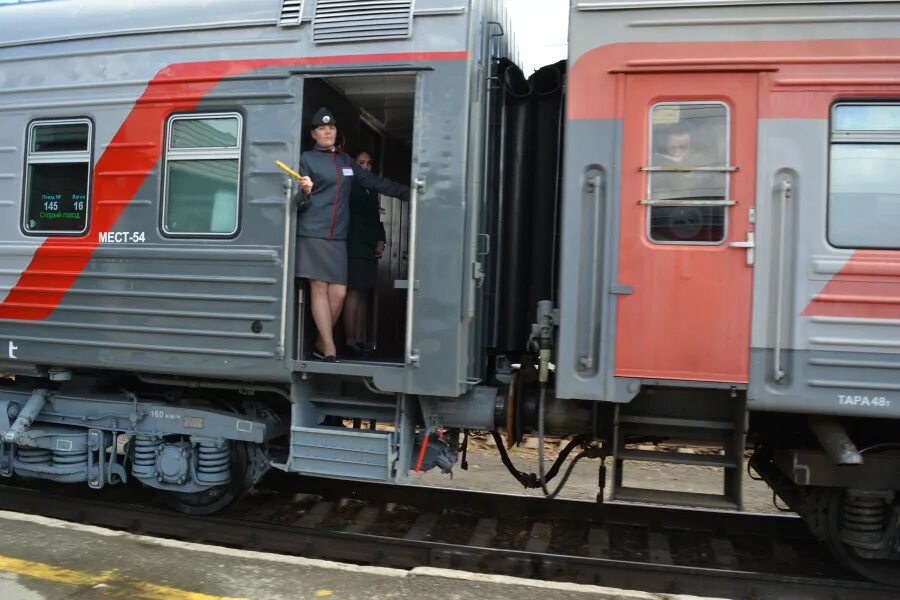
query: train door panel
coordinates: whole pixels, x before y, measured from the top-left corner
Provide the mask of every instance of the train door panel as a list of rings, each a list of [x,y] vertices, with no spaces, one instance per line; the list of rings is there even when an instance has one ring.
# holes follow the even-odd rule
[[[754,232],[754,187],[756,152],[757,75],[740,73],[640,74],[627,77],[624,108],[623,159],[620,217],[618,283],[632,292],[621,296],[617,311],[615,375],[625,377],[743,383],[748,379]]]
[[[407,298],[406,290],[401,284],[407,279],[408,241],[408,225],[409,207],[407,203],[395,198],[382,196],[380,200],[382,220],[385,229],[386,245],[383,258],[378,262],[378,282],[375,292],[375,296],[378,309],[373,322],[374,327],[370,334],[370,340],[376,342],[382,353],[387,356],[401,356],[404,349],[406,302]]]

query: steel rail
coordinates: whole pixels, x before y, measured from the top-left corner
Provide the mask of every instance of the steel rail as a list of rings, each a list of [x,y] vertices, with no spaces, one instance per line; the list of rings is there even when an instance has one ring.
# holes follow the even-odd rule
[[[662,593],[682,593],[731,598],[820,599],[850,598],[857,600],[883,599],[898,591],[881,585],[850,579],[797,576],[739,570],[652,563],[447,543],[363,533],[351,533],[325,528],[303,527],[225,517],[194,517],[136,504],[59,495],[28,488],[0,486],[0,509],[23,512],[148,535],[314,558],[409,569],[424,566],[464,569],[542,579],[561,580]]]
[[[316,494],[330,499],[349,498],[361,498],[371,502],[404,504],[436,510],[455,509],[497,515],[557,518],[572,518],[614,524],[713,532],[719,534],[754,535],[777,535],[785,539],[814,541],[804,521],[793,513],[769,514],[612,502],[600,503],[559,498],[549,501],[542,497],[477,491],[429,486],[408,485],[404,486],[306,476],[300,477],[279,473],[266,476],[280,489],[288,493]]]

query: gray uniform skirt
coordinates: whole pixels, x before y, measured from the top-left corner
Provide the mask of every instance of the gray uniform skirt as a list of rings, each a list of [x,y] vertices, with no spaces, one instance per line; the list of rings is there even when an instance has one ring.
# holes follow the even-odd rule
[[[347,285],[347,245],[345,240],[331,240],[313,237],[297,236],[295,259],[295,273],[297,277],[324,281],[337,284]]]

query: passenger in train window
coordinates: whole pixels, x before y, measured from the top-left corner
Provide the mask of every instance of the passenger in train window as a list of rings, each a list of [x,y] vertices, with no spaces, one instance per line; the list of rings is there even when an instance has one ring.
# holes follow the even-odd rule
[[[653,167],[661,167],[665,171],[654,173],[651,179],[651,198],[655,200],[674,200],[725,199],[725,178],[723,173],[699,169],[724,166],[724,159],[717,156],[721,152],[710,149],[716,146],[713,140],[705,140],[704,150],[699,149],[694,133],[686,125],[676,124],[664,130],[663,141],[653,159]]]
[[[686,165],[690,163],[690,159],[686,160],[691,153],[692,147],[692,136],[690,131],[684,126],[677,125],[669,129],[665,137],[665,142],[661,159],[666,162],[676,165],[684,164]]]
[[[335,146],[337,123],[333,113],[326,108],[319,108],[310,121],[310,134],[315,142],[314,149],[302,153],[299,164],[299,172],[303,177],[295,201],[301,209],[297,229],[296,258],[296,277],[309,279],[311,312],[317,331],[316,346],[313,357],[332,362],[338,359],[332,331],[341,313],[346,295],[347,277],[347,235],[349,224],[349,198],[353,184],[387,195],[407,199],[409,194],[409,187],[370,173]]]
[[[380,219],[379,199],[377,193],[354,184],[350,196],[350,222],[348,236],[348,289],[344,314],[344,327],[347,352],[358,357],[364,357],[375,349],[366,343],[366,323],[369,295],[375,287],[377,267],[377,262],[384,250],[386,239],[384,227]],[[357,153],[355,159],[358,164],[368,171],[372,172],[373,162],[371,154],[364,150]]]
[[[727,173],[715,170],[725,166],[723,130],[719,125],[724,119],[723,109],[717,105],[688,105],[680,107],[680,112],[694,123],[689,127],[683,120],[673,124],[655,124],[653,134],[656,151],[652,159],[652,166],[663,170],[652,172],[650,178],[650,200],[655,201],[666,201],[670,204],[650,206],[649,233],[653,241],[667,243],[716,243],[724,240],[725,207],[706,204],[702,202],[726,200]],[[699,114],[685,115],[690,110]]]

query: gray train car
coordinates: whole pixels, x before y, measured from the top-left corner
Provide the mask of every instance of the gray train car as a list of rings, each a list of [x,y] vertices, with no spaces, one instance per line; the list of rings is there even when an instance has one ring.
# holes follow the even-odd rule
[[[452,470],[469,429],[493,430],[503,462],[525,487],[546,488],[571,452],[612,461],[610,500],[739,509],[745,448],[755,449],[750,464],[845,562],[871,578],[895,582],[900,549],[898,269],[896,150],[900,145],[900,41],[896,34],[900,2],[572,0],[568,64],[549,65],[527,78],[519,71],[502,1],[470,0],[183,2],[122,12],[103,2],[48,1],[0,7],[0,367],[0,474],[103,486],[137,478],[184,512],[208,513],[225,506],[272,468],[295,473],[403,483],[412,469]],[[370,321],[379,347],[367,360],[311,361],[307,290],[293,278],[295,212],[292,183],[273,162],[296,163],[309,142],[303,123],[323,104],[334,109],[347,149],[374,149],[381,173],[412,186],[411,200],[379,199],[389,244]],[[635,460],[720,468],[721,493],[695,494],[628,487],[626,473]],[[515,469],[499,432],[513,445],[527,433],[574,435],[552,468],[531,475]],[[637,446],[669,439],[706,444],[718,453],[651,452]]]
[[[430,425],[493,427],[496,387],[478,386],[482,362],[471,352],[482,323],[476,311],[479,226],[492,105],[498,104],[491,66],[510,49],[502,3],[460,0],[184,2],[121,8],[109,3],[60,0],[3,6],[0,16],[0,148],[0,333],[3,343],[0,371],[11,378],[1,392],[4,473],[88,483],[97,488],[132,476],[168,494],[182,510],[215,510],[271,466],[297,472],[398,481],[406,476],[423,410]],[[369,149],[378,160],[380,172],[413,187],[409,203],[383,197],[380,203],[390,243],[378,291],[379,352],[371,361],[311,362],[305,288],[293,277],[296,216],[292,182],[274,161],[295,165],[311,143],[305,124],[320,105],[334,110],[346,149]],[[392,430],[331,427],[336,416],[399,424]],[[453,450],[434,441],[423,466],[452,466]],[[115,439],[127,441],[128,471],[109,455]]]

